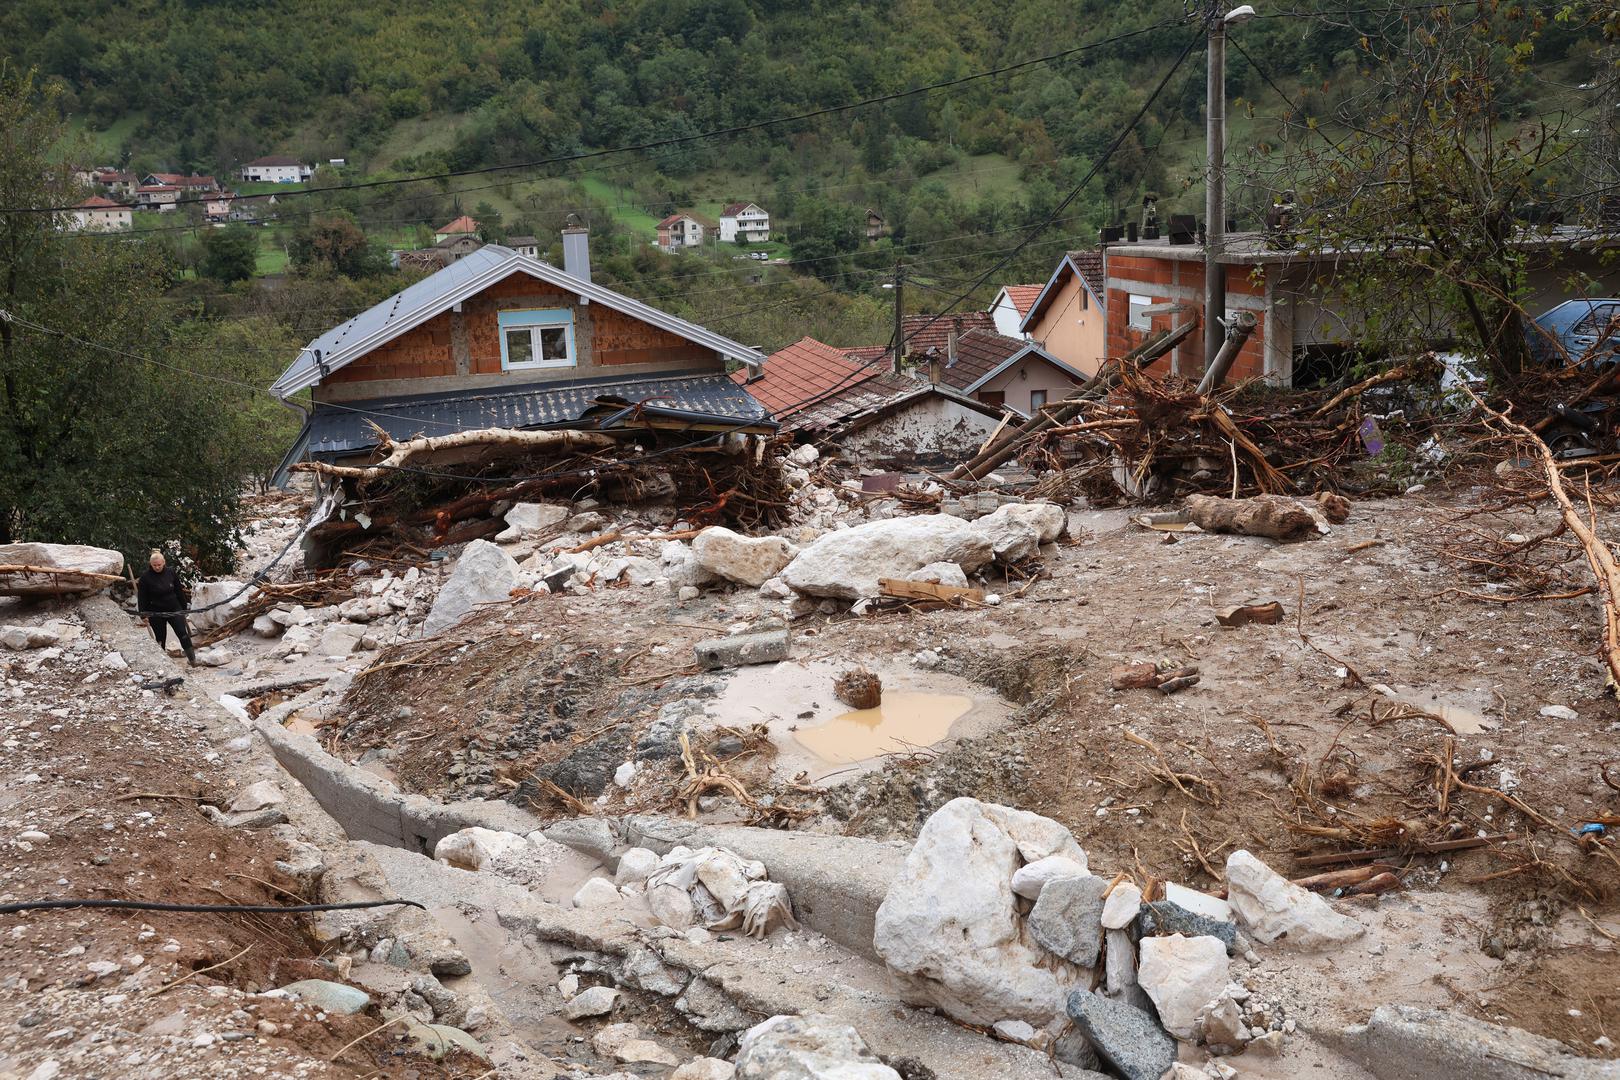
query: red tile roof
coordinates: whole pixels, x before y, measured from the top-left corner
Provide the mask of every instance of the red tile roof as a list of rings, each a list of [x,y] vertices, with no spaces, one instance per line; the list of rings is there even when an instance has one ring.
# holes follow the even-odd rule
[[[843,351],[848,359],[860,364],[882,368],[890,367],[887,360],[890,351],[887,345],[862,346]]]
[[[658,222],[658,228],[667,228],[674,225],[678,221],[685,219],[693,221],[699,224],[703,224],[702,220],[691,214],[683,212],[677,212],[670,215]]]
[[[1103,255],[1101,251],[1093,250],[1076,250],[1067,253],[1067,257],[1079,270],[1084,280],[1099,301],[1105,300],[1106,296]]]
[[[931,348],[947,349],[952,326],[958,326],[962,334],[974,329],[993,329],[994,322],[990,312],[974,311],[937,316],[922,314],[905,316],[902,323],[902,331],[906,338],[906,356],[910,356]]]
[[[78,205],[75,209],[94,210],[117,209],[128,209],[121,204],[101,196],[92,196],[84,202]]]
[[[479,229],[479,223],[467,215],[463,215],[436,230],[437,234],[476,234]]]
[[[149,175],[158,180],[161,184],[184,188],[189,187],[212,187],[217,186],[215,177],[195,174],[190,175],[169,173],[154,173]]]
[[[960,390],[972,385],[1017,353],[1028,347],[1028,342],[1004,336],[990,329],[976,328],[965,333],[958,339],[956,363],[942,367],[941,382]]]
[[[745,369],[732,373],[732,380],[741,385],[779,421],[816,403],[826,396],[875,377],[878,372],[847,359],[844,351],[807,336],[768,356],[761,377],[749,382]]]
[[[1026,315],[1044,288],[1042,284],[1010,285],[1004,286],[1004,290],[1015,311],[1021,316]]]
[[[764,211],[758,205],[750,202],[735,202],[726,204],[722,212],[722,216],[735,216],[745,211],[751,206]]]

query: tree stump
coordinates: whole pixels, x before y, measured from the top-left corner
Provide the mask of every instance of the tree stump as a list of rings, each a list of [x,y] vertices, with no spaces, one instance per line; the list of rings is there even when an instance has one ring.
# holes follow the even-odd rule
[[[845,670],[834,682],[834,693],[839,700],[854,709],[860,710],[877,708],[881,704],[882,690],[881,681],[877,675],[861,667]]]

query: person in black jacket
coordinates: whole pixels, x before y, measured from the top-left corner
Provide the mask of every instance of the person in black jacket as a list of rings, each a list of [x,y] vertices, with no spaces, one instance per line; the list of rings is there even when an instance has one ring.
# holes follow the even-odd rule
[[[190,666],[197,665],[196,655],[184,613],[190,602],[190,592],[181,583],[175,571],[167,567],[164,555],[155,549],[149,557],[149,569],[141,574],[137,581],[137,609],[143,620],[151,629],[160,648],[166,649],[167,630],[172,627]]]

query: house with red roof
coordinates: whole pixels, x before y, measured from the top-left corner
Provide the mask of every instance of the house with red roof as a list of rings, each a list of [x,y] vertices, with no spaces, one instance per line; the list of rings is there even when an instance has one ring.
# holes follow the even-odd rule
[[[688,248],[702,246],[706,231],[706,225],[702,220],[691,214],[683,212],[675,212],[656,223],[656,238],[657,246],[667,252],[673,252]]]
[[[440,243],[451,238],[467,236],[478,237],[480,226],[477,221],[463,214],[435,231],[435,243]]]
[[[783,429],[822,443],[835,443],[869,463],[959,460],[977,450],[998,425],[1003,410],[980,402],[947,385],[930,382],[914,373],[895,373],[848,356],[848,351],[806,336],[769,356],[758,372],[734,371],[732,378],[762,404]]]
[[[938,382],[980,402],[998,408],[1007,408],[1027,418],[1050,402],[1059,401],[1087,379],[1088,375],[1031,341],[1008,337],[987,328],[975,328],[959,335],[952,351],[942,356],[932,350],[928,356],[929,369]]]
[[[1043,289],[1042,284],[1004,285],[987,310],[991,315],[995,330],[1004,336],[1016,338],[1023,336],[1020,327],[1025,317]]]
[[[71,226],[75,231],[106,231],[127,230],[132,227],[132,211],[130,207],[101,196],[93,196],[77,206],[70,212]]]
[[[173,211],[181,198],[186,193],[186,189],[175,185],[161,184],[143,184],[135,190],[137,208],[167,212]]]
[[[177,188],[182,190],[202,192],[218,190],[220,186],[215,177],[210,175],[167,173],[152,173],[143,178],[142,186],[164,186]]]
[[[1073,368],[1090,375],[1096,372],[1107,354],[1108,334],[1106,303],[1108,292],[1105,283],[1102,252],[1078,250],[1063,253],[1048,281],[1033,300],[1018,327],[1018,334]]]

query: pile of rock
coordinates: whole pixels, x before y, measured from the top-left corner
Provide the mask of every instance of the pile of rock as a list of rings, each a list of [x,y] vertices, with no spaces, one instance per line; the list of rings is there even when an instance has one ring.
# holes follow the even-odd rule
[[[1231,974],[1230,957],[1253,941],[1309,949],[1331,947],[1362,934],[1361,924],[1336,912],[1321,898],[1287,882],[1246,851],[1236,851],[1227,860],[1228,901],[1171,883],[1152,901],[1128,878],[1093,875],[1085,853],[1062,825],[1039,815],[959,797],[928,819],[876,917],[875,950],[919,999],[964,1022],[992,1027],[1003,1038],[1053,1052],[1061,1062],[1092,1069],[1102,1060],[1126,1080],[1158,1080],[1177,1057],[1176,1040],[1201,1043],[1213,1054],[1233,1054],[1250,1047],[1278,1051],[1288,1023],[1274,1006],[1261,1006]]]

